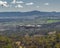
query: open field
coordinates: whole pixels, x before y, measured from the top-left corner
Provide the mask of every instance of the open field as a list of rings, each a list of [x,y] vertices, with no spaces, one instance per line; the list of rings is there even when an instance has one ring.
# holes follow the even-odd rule
[[[60,22],[60,20],[47,20],[47,24],[48,23]]]

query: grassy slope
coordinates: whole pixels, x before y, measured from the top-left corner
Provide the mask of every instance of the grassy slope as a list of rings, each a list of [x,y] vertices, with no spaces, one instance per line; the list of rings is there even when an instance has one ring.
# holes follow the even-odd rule
[[[47,24],[48,23],[60,22],[60,20],[47,20]]]

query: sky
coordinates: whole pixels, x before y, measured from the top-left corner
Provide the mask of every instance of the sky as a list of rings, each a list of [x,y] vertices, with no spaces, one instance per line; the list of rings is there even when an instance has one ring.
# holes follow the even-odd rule
[[[36,10],[40,11],[44,11],[48,12],[55,11],[60,12],[60,0],[0,0],[0,12],[15,12],[13,11],[18,12],[24,12]]]

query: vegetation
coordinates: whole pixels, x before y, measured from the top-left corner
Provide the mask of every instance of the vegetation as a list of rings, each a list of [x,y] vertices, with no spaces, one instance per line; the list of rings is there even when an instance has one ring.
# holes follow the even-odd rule
[[[0,48],[13,48],[12,41],[12,40],[7,37],[3,36],[0,36]]]
[[[60,22],[60,20],[55,20],[51,19],[46,21],[48,22],[46,23],[49,23]]]
[[[51,32],[53,33],[49,33],[46,35],[40,35],[38,36],[34,35],[36,36],[31,36],[27,35],[24,37],[20,36],[16,37],[17,36],[13,37],[0,36],[0,48],[60,48],[60,33],[55,33]]]

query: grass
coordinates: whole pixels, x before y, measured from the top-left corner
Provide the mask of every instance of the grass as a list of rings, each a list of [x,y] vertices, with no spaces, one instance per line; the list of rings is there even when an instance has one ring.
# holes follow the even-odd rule
[[[47,24],[48,23],[60,22],[60,20],[47,20]]]

